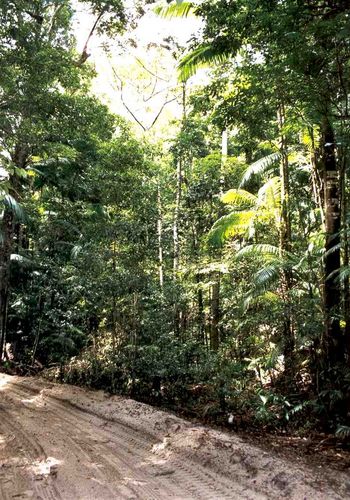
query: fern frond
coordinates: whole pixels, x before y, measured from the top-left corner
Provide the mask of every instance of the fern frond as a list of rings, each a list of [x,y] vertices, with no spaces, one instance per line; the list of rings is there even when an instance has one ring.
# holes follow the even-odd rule
[[[198,69],[210,66],[222,64],[228,60],[231,54],[229,51],[222,51],[222,49],[215,48],[210,44],[202,45],[183,57],[178,66],[178,76],[180,81],[182,82],[186,81],[198,71]]]
[[[251,207],[255,205],[257,201],[257,197],[253,194],[249,192],[242,189],[231,189],[222,195],[221,200],[223,203],[233,205],[237,207],[247,206],[251,206]]]
[[[263,173],[274,165],[280,158],[280,153],[273,153],[258,160],[249,166],[245,172],[241,182],[240,187],[244,186],[251,178],[254,175],[258,175]]]
[[[238,212],[234,211],[229,214],[222,217],[217,221],[215,223],[209,233],[208,238],[209,243],[219,246],[222,245],[223,242],[232,237],[239,236],[243,236],[247,231],[255,216],[255,211],[244,211]]]

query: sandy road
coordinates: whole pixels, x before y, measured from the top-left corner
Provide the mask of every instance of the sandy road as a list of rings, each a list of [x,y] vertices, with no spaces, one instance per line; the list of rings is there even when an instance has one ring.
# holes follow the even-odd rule
[[[0,500],[19,498],[76,500],[81,499],[235,499],[296,498],[301,499],[346,498],[320,482],[316,491],[313,484],[315,478],[305,472],[242,442],[238,438],[190,424],[178,418],[137,402],[117,397],[109,398],[103,393],[46,383],[33,379],[23,379],[0,374]]]

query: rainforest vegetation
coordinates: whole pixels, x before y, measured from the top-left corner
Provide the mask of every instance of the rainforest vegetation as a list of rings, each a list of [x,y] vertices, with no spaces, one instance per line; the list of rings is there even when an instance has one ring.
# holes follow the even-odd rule
[[[238,427],[300,430],[325,429],[343,437],[350,437],[350,207],[348,203],[350,186],[350,8],[347,0],[217,0],[126,3],[121,0],[90,0],[81,3],[89,10],[93,27],[82,51],[77,49],[73,24],[77,2],[66,0],[0,0],[0,192],[1,214],[0,257],[0,350],[3,369],[29,372],[40,367],[64,381],[104,389],[222,423],[229,421]],[[104,35],[112,48],[149,10],[169,23],[177,17],[201,19],[201,29],[181,48],[169,38],[164,51],[173,58],[172,72],[177,71],[177,86],[160,111],[173,99],[181,110],[181,116],[162,132],[155,121],[147,128],[130,114],[129,120],[112,112],[91,89],[96,72],[89,56],[89,38]],[[205,82],[193,84],[201,71],[205,71]],[[123,78],[117,74],[119,90],[123,91]]]

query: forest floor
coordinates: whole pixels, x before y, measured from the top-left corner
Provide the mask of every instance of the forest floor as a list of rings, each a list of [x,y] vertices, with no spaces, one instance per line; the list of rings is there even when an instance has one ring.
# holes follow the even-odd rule
[[[157,499],[305,499],[337,499],[350,497],[350,476],[343,471],[335,470],[325,465],[308,464],[287,450],[283,453],[254,444],[232,433],[227,433],[192,423],[142,403],[117,396],[110,397],[101,391],[92,391],[71,386],[50,383],[34,378],[23,378],[0,374],[0,499],[62,499],[71,500],[140,499],[144,500]]]

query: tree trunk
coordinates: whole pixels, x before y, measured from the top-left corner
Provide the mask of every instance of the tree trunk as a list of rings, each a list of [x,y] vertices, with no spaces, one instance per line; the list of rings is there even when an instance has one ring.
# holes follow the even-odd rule
[[[196,275],[197,289],[197,300],[198,314],[197,318],[198,328],[198,334],[199,340],[205,344],[205,321],[204,310],[203,291],[201,286],[201,282],[200,275],[198,274]]]
[[[341,157],[340,180],[339,178],[341,197],[341,226],[342,230],[341,234],[343,259],[342,263],[345,268],[349,267],[350,260],[349,251],[350,253],[349,242],[349,227],[347,219],[348,206],[347,199],[347,187],[346,164],[346,157],[344,151]],[[343,300],[342,298],[343,312],[343,317],[345,322],[344,335],[345,353],[347,357],[347,361],[349,364],[350,356],[350,283],[349,276],[346,276],[343,281],[342,286]]]
[[[181,200],[182,192],[182,163],[179,159],[177,163],[176,178],[176,192],[175,205],[173,227],[173,266],[174,276],[177,273],[179,265],[180,254],[179,231],[180,209]]]
[[[220,273],[215,273],[214,279],[211,288],[211,313],[210,336],[210,348],[215,351],[217,351],[219,347],[220,339],[219,325],[220,315]]]
[[[10,259],[13,247],[14,231],[14,216],[12,211],[7,206],[4,210],[3,219],[1,227],[0,240],[0,362],[3,358],[3,354],[6,340],[8,297],[10,284]],[[19,168],[25,169],[29,151],[26,145],[17,144],[12,155],[12,162]],[[11,187],[10,194],[17,200],[20,196],[22,187],[17,176],[14,173],[10,178]]]
[[[278,122],[280,133],[280,147],[281,159],[280,168],[281,190],[281,205],[280,228],[280,240],[279,244],[281,257],[285,259],[285,253],[291,251],[291,227],[289,201],[290,192],[289,179],[289,163],[286,137],[283,130],[285,123],[285,109],[283,104],[280,104],[278,112]],[[292,277],[290,271],[282,270],[282,297],[284,304],[283,333],[283,349],[286,377],[290,379],[294,378],[295,370],[295,340],[294,336],[290,296],[290,291],[292,287]]]
[[[341,287],[338,279],[340,264],[340,230],[341,226],[340,187],[340,174],[337,163],[334,132],[332,126],[326,117],[322,123],[321,136],[322,158],[321,164],[323,169],[324,179],[325,226],[326,232],[325,252],[324,261],[324,306],[325,320],[324,353],[326,357],[326,367],[331,368],[344,361],[344,339],[341,333],[339,315],[339,307],[341,299]]]
[[[10,280],[10,260],[12,248],[13,232],[13,213],[6,208],[4,212],[1,230],[0,257],[0,360],[2,360],[6,339],[7,313],[9,288]]]
[[[157,203],[158,209],[157,226],[158,248],[158,265],[159,279],[159,283],[161,290],[163,289],[164,281],[163,255],[163,225],[162,202],[161,197],[160,186],[158,182],[157,191]]]
[[[225,172],[224,169],[228,154],[228,133],[227,129],[222,130],[221,153],[221,162],[220,181],[219,179],[220,185],[220,193],[222,196],[223,192],[225,176]]]

